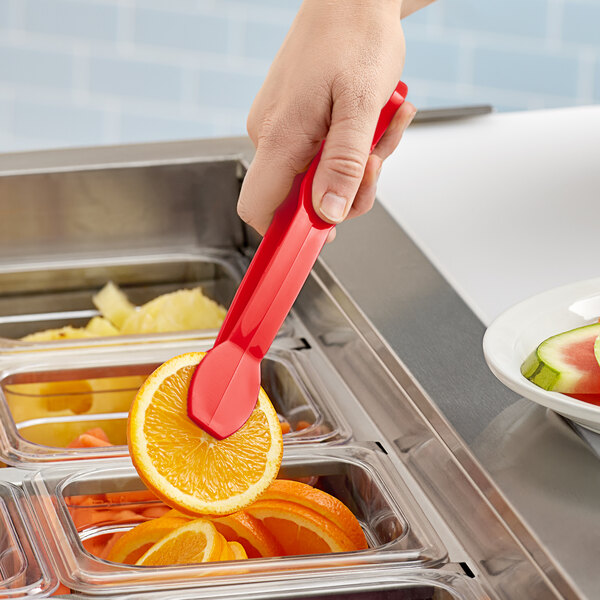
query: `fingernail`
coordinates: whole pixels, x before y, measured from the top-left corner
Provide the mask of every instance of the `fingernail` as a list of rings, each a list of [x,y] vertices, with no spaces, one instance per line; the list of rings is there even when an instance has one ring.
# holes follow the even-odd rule
[[[320,204],[320,209],[323,215],[328,219],[335,222],[341,221],[344,217],[346,206],[346,199],[345,199],[330,192],[327,192],[323,197]]]
[[[417,110],[415,110],[410,116],[407,124],[407,128],[409,126],[415,117],[417,113]]]

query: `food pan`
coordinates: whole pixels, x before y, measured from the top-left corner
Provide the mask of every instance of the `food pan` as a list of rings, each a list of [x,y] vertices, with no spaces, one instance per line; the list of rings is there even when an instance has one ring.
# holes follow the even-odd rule
[[[25,264],[0,265],[0,352],[59,347],[74,344],[90,343],[90,339],[37,342],[19,340],[24,336],[39,331],[67,326],[84,327],[92,317],[99,315],[91,297],[110,281],[120,286],[133,304],[139,306],[161,295],[181,289],[200,287],[205,295],[223,306],[228,307],[241,280],[246,263],[243,255],[232,250],[205,249],[183,254],[167,254],[112,258],[97,257],[86,260],[56,260]],[[122,341],[140,337],[128,335],[108,338],[97,338],[96,343]],[[194,337],[215,337],[215,329],[194,332]],[[156,334],[144,334],[144,338],[170,338],[168,333]],[[175,332],[180,338],[183,332]]]
[[[401,565],[408,568],[437,566],[446,560],[446,550],[386,455],[363,445],[331,446],[286,449],[279,477],[306,480],[339,498],[352,510],[364,529],[370,548],[363,551],[224,562],[203,564],[157,567],[140,567],[115,564],[94,556],[85,548],[98,548],[93,539],[114,535],[155,514],[161,503],[134,496],[128,503],[129,494],[146,490],[128,458],[115,459],[83,469],[74,464],[48,468],[26,476],[23,485],[35,509],[38,525],[49,545],[49,551],[61,582],[72,590],[97,595],[194,587],[227,597],[227,587],[253,583],[285,589],[299,585],[314,594],[335,584],[351,574],[366,576],[386,565]],[[90,511],[90,505],[99,497],[115,500],[116,506],[94,506],[95,512]],[[92,496],[92,502],[83,499]]]
[[[27,357],[20,355],[0,369],[0,460],[14,466],[33,467],[57,461],[115,457],[127,454],[126,425],[129,407],[137,391],[149,374],[167,359],[186,352],[207,350],[212,342],[197,342],[191,345],[178,343],[129,346],[125,349],[112,348],[33,353]],[[349,429],[321,379],[312,369],[307,356],[311,350],[282,349],[276,344],[262,363],[262,384],[281,417],[285,444],[337,443],[350,437]],[[114,446],[78,448],[66,447],[83,433],[98,427],[102,428]],[[302,345],[301,341],[285,340],[287,346]]]
[[[43,597],[49,595],[58,585],[57,579],[50,574],[44,554],[41,549],[40,540],[35,531],[29,524],[31,517],[30,510],[21,490],[17,487],[9,483],[0,481],[0,598],[35,597]]]
[[[359,574],[354,572],[350,577],[337,580],[327,587],[323,586],[318,589],[318,598],[325,598],[329,600],[486,600],[490,598],[474,580],[464,575],[427,569],[410,570],[400,567],[379,569],[374,573]],[[227,590],[227,598],[232,600],[241,598],[245,600],[293,597],[297,600],[306,600],[315,598],[314,594],[307,592],[306,583],[299,580],[297,586],[283,589],[276,584],[270,585],[248,583],[240,586],[230,586]],[[119,595],[119,600],[192,600],[217,597],[211,589],[193,589],[174,592],[165,591],[157,593]],[[84,600],[90,596],[75,593],[70,597]]]

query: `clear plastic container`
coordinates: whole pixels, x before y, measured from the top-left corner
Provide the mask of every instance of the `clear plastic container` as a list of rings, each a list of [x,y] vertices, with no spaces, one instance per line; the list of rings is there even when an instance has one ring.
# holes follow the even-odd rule
[[[203,294],[228,308],[243,274],[244,260],[241,254],[214,249],[185,254],[115,258],[49,262],[6,268],[0,271],[0,352],[23,351],[107,343],[124,342],[141,337],[131,335],[106,338],[44,342],[21,341],[20,337],[39,331],[67,326],[82,327],[93,317],[99,314],[92,301],[92,296],[110,280],[120,286],[134,304],[139,306],[163,294],[186,288],[202,287]],[[162,339],[174,337],[215,337],[216,330],[144,335],[145,339]]]
[[[337,497],[349,507],[362,525],[370,547],[364,551],[243,560],[214,563],[158,567],[140,567],[111,563],[88,552],[101,547],[98,542],[164,511],[158,501],[130,494],[146,491],[129,459],[117,459],[86,469],[52,467],[26,476],[24,486],[33,504],[40,529],[49,544],[55,567],[62,582],[73,590],[96,595],[196,587],[226,596],[228,588],[248,584],[285,589],[295,587],[312,593],[335,586],[350,576],[368,576],[384,566],[399,565],[408,568],[437,566],[446,560],[446,550],[386,455],[370,448],[355,445],[340,447],[314,447],[287,449],[279,477],[306,480]],[[82,496],[93,499],[84,505]],[[103,504],[92,505],[99,499]]]
[[[51,575],[41,548],[40,540],[35,531],[29,524],[31,517],[30,510],[22,492],[19,488],[9,483],[0,481],[0,598],[37,597],[44,597],[50,594],[58,585],[57,579]]]
[[[373,572],[353,573],[345,579],[336,581],[332,587],[318,587],[318,598],[325,598],[329,600],[491,600],[476,581],[461,574],[424,569],[414,570],[407,570],[403,568],[382,568]],[[212,589],[197,589],[178,591],[174,593],[166,591],[156,593],[119,595],[119,600],[194,600],[220,598],[242,598],[246,600],[260,600],[292,597],[296,600],[307,600],[316,598],[313,592],[307,590],[306,582],[298,582],[297,586],[282,588],[276,584],[270,585],[249,583],[238,586],[230,586],[223,595]],[[90,596],[73,594],[71,597],[84,599]]]
[[[137,391],[149,374],[165,360],[183,352],[207,350],[211,342],[197,342],[192,345],[168,344],[136,345],[123,349],[75,351],[71,350],[22,356],[5,366],[0,373],[0,434],[0,459],[11,465],[29,468],[58,461],[113,457],[127,455],[126,426],[128,411]],[[279,414],[284,432],[284,443],[290,445],[310,443],[338,443],[349,438],[349,429],[326,388],[305,358],[305,351],[296,352],[277,348],[277,342],[262,364],[262,384]],[[66,448],[70,443],[87,430],[101,427],[114,447]]]

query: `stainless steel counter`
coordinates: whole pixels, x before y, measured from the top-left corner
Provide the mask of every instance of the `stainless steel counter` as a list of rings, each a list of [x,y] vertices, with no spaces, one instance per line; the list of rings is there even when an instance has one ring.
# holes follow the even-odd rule
[[[325,249],[322,257],[355,301],[422,386],[433,403],[439,407],[454,429],[466,442],[505,498],[499,499],[493,489],[488,497],[502,513],[504,501],[512,505],[547,551],[549,563],[543,568],[560,572],[582,598],[593,600],[600,597],[600,573],[596,566],[600,548],[600,459],[585,441],[559,416],[517,396],[497,381],[485,364],[481,344],[485,327],[385,210],[379,205],[364,218],[346,223],[338,231],[336,242]],[[442,437],[452,448],[456,442],[452,431],[442,431]],[[427,415],[429,406],[419,406]]]
[[[336,408],[346,416],[355,441],[371,445],[387,455],[447,549],[447,559],[437,558],[442,570],[473,575],[491,598],[512,599],[593,598],[599,580],[592,566],[598,537],[591,525],[598,522],[598,461],[581,439],[560,420],[531,409],[496,381],[485,365],[481,351],[482,323],[379,204],[368,216],[340,226],[337,241],[326,248],[294,307],[292,326],[293,335],[310,349],[314,374],[331,385]],[[36,294],[68,291],[98,285],[101,274],[117,273],[135,283],[143,283],[135,267],[206,248],[237,253],[241,261],[250,254],[258,238],[236,218],[235,203],[241,179],[252,151],[247,140],[234,139],[0,156],[0,292],[8,298],[6,306],[18,313]],[[14,365],[15,356],[29,349],[6,341],[4,365]],[[48,348],[49,363],[58,364],[60,349]],[[528,444],[536,431],[549,446]],[[548,453],[560,447],[560,457],[549,463]],[[568,521],[563,515],[575,509],[582,516]],[[7,469],[4,476],[19,481],[19,474]]]

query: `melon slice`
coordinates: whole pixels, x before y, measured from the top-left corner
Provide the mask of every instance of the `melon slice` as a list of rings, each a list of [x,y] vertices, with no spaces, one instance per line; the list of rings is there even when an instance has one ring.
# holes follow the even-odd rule
[[[596,357],[600,352],[600,343],[597,341],[600,335],[600,322],[574,329],[551,337],[541,343],[538,347],[524,362],[521,367],[521,373],[528,379],[543,389],[568,394],[589,394],[600,393],[600,365]],[[595,355],[595,345],[599,349]]]

